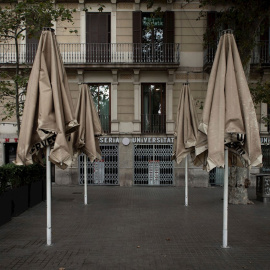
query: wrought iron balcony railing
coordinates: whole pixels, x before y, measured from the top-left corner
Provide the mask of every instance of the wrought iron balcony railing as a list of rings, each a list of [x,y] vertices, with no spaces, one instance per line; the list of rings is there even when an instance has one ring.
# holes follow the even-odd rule
[[[64,64],[109,64],[113,63],[120,64],[146,63],[153,64],[178,64],[180,61],[180,44],[167,44],[163,43],[155,44],[134,44],[122,43],[100,44],[67,43],[60,43],[59,47]],[[37,50],[37,44],[24,44],[19,46],[19,63],[32,64]],[[14,64],[16,61],[15,45],[11,44],[0,44],[0,63],[9,64]]]
[[[157,134],[166,133],[166,115],[162,114],[142,114],[141,118],[142,120],[142,133],[145,134],[149,133],[150,134]]]
[[[270,63],[270,41],[260,41],[255,47],[253,50],[251,58],[251,62],[252,64],[256,64],[269,65]]]
[[[104,133],[110,133],[110,115],[99,115],[100,120],[102,129],[103,129]]]
[[[268,41],[261,41],[257,43],[252,52],[251,59],[251,64],[256,64],[269,65],[270,63],[270,42]],[[209,44],[207,45],[204,51],[204,66],[213,64],[214,59],[217,48],[218,43],[216,42],[217,43]]]

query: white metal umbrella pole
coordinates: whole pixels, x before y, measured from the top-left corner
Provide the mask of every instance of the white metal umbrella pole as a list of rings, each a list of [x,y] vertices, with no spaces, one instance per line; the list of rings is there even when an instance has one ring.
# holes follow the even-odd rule
[[[228,149],[229,148],[225,147],[225,158],[224,177],[224,187],[223,206],[223,243],[222,247],[224,248],[228,248],[228,244],[227,246],[228,240]]]
[[[185,206],[188,206],[188,156],[186,156],[185,161]]]
[[[87,156],[85,153],[84,158],[84,204],[86,205],[88,204],[87,193]]]
[[[49,159],[50,150],[50,146],[47,146],[46,151],[46,193],[47,211],[47,245],[50,246],[52,245],[51,232],[51,163]]]

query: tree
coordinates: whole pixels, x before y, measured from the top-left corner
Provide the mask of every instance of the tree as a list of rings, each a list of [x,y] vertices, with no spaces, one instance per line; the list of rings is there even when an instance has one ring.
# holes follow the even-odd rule
[[[72,13],[76,11],[67,9],[60,5],[56,7],[54,3],[50,0],[44,0],[40,1],[32,0],[23,0],[19,2],[13,0],[4,8],[0,8],[0,42],[14,42],[16,50],[15,52],[16,66],[15,74],[9,77],[6,72],[1,74],[6,80],[1,82],[0,87],[0,96],[2,101],[4,100],[4,106],[6,115],[5,119],[10,118],[15,112],[17,124],[17,132],[19,135],[20,129],[20,117],[22,112],[23,102],[21,98],[25,91],[27,83],[27,77],[25,77],[25,72],[20,68],[19,57],[19,40],[24,39],[27,35],[29,38],[34,37],[41,31],[43,27],[52,27],[54,21],[65,21],[72,22]],[[12,82],[15,84],[14,89],[12,86]]]
[[[219,33],[218,32],[224,28],[233,29],[237,42],[239,52],[246,74],[248,80],[249,76],[251,55],[254,48],[257,44],[257,38],[260,33],[265,30],[263,22],[269,20],[270,10],[270,0],[244,0],[246,1],[238,0],[200,0],[202,10],[199,17],[204,17],[205,15],[204,9],[210,6],[218,7],[219,11],[216,21],[212,29],[207,29],[204,38],[205,43],[213,41],[213,37],[217,37]]]
[[[207,30],[204,36],[204,40],[205,44],[216,43],[220,30],[225,29],[232,29],[236,38],[239,52],[246,76],[248,81],[250,72],[250,63],[252,52],[257,43],[257,38],[260,33],[264,31],[264,21],[269,20],[270,10],[270,0],[248,0],[244,1],[240,0],[200,0],[200,6],[202,9],[199,16],[199,19],[206,16],[205,10],[211,6],[216,7],[219,11],[216,17],[216,20],[212,28]],[[231,167],[229,182],[229,202],[236,204],[241,203],[245,204],[250,202],[247,195],[246,187],[248,187],[250,183],[248,177],[247,170],[237,167]],[[255,86],[253,87],[251,92],[255,103],[265,102],[269,103],[270,99],[269,93],[269,83],[264,83],[260,82]],[[194,0],[189,0],[186,2],[191,2]]]

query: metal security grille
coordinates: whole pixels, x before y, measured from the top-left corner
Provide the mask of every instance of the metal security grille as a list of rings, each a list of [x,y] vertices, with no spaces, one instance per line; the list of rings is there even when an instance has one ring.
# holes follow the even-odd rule
[[[263,163],[263,167],[261,168],[261,172],[265,173],[269,173],[270,171],[270,146],[268,145],[262,145],[262,152],[263,160],[262,158]]]
[[[224,186],[222,185],[224,185],[224,169],[222,168],[216,168],[212,169],[209,173],[209,181],[210,185]],[[228,168],[228,173],[230,173],[230,168]]]
[[[102,161],[94,161],[92,164],[88,158],[87,160],[87,181],[88,185],[118,185],[119,182],[118,177],[118,144],[113,145],[111,144],[109,145],[100,145],[102,156]],[[84,185],[84,154],[80,155],[78,160],[79,164],[79,184]]]
[[[171,159],[173,148],[173,144],[159,145],[154,145],[134,144],[134,185],[173,185],[173,162]]]

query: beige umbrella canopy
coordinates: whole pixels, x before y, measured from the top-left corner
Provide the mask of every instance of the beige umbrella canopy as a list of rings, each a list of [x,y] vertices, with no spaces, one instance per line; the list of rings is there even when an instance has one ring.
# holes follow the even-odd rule
[[[193,99],[190,93],[190,88],[188,83],[184,83],[180,94],[177,112],[176,126],[175,131],[174,149],[173,160],[174,158],[178,164],[193,150],[194,151],[197,138],[198,126],[198,119]]]
[[[173,160],[174,158],[178,164],[185,158],[185,206],[188,206],[188,166],[187,155],[191,152],[195,150],[195,146],[197,138],[198,124],[198,120],[196,111],[193,99],[190,93],[190,88],[188,83],[184,83],[180,94],[177,112],[176,126],[175,133]]]
[[[17,150],[16,164],[21,165],[28,165],[40,159],[45,146],[50,145],[52,149],[49,156],[51,162],[64,169],[72,163],[72,151],[70,145],[68,134],[74,131],[79,127],[76,119],[74,113],[67,77],[61,57],[54,32],[48,30],[42,32],[40,39],[38,48],[33,65],[28,84],[27,93],[23,115],[21,128]]]
[[[95,159],[101,159],[101,151],[99,145],[99,141],[98,136],[102,135],[103,133],[101,126],[100,120],[90,93],[90,90],[87,84],[81,84],[80,87],[80,92],[79,96],[75,115],[80,125],[78,130],[72,134],[72,143],[74,154],[74,156],[78,156],[82,152],[85,154],[84,159],[84,204],[87,205],[87,155],[92,163]]]
[[[52,29],[47,29],[42,32],[29,80],[28,85],[24,111],[17,149],[17,154],[15,163],[19,165],[27,165],[32,163],[41,159],[46,148],[46,177],[47,231],[47,245],[50,246],[52,242],[51,235],[52,226],[51,225],[51,170],[50,161],[59,167],[64,169],[72,163],[72,148],[70,142],[70,133],[74,132],[79,126],[74,114],[70,92],[67,77],[59,49],[57,44],[55,35]]]
[[[101,159],[101,152],[99,146],[99,141],[98,136],[102,135],[103,133],[101,126],[100,120],[97,112],[87,84],[81,84],[80,87],[80,92],[79,96],[76,110],[75,115],[80,126],[78,130],[72,134],[72,142],[75,156],[76,156],[83,152],[88,156],[92,163],[95,159]]]
[[[209,80],[206,98],[203,111],[202,120],[199,126],[198,138],[195,150],[196,156],[194,165],[203,164],[207,171],[209,171],[216,167],[224,167],[223,221],[223,242],[222,247],[227,249],[228,228],[228,168],[229,162],[234,165],[238,165],[238,160],[244,160],[245,166],[259,166],[262,162],[261,146],[258,126],[256,114],[240,58],[234,37],[230,30],[226,30],[221,37],[219,42],[214,61]]]
[[[209,171],[216,167],[224,167],[224,145],[228,146],[229,150],[230,163],[234,163],[238,165],[237,157],[241,156],[245,161],[245,166],[259,166],[262,162],[261,145],[260,141],[259,130],[254,106],[244,72],[235,40],[233,34],[229,33],[225,33],[220,39],[210,76],[208,86],[202,117],[202,121],[199,126],[198,139],[196,146],[196,157],[194,161],[196,165],[204,164],[205,168]]]

